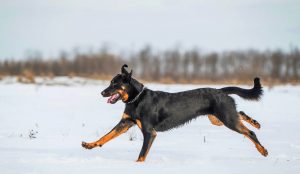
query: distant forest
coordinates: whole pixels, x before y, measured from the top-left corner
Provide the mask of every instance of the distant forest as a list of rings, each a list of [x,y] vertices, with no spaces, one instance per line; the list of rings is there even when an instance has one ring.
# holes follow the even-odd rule
[[[100,79],[109,79],[115,74],[120,72],[120,67],[125,63],[129,65],[129,69],[133,69],[134,76],[145,81],[151,81],[169,83],[177,82],[184,83],[199,83],[203,82],[216,83],[247,83],[252,82],[252,79],[257,76],[270,83],[300,83],[300,52],[298,48],[293,48],[289,51],[273,50],[263,51],[251,50],[203,53],[197,49],[182,51],[175,49],[171,49],[163,51],[154,51],[149,45],[136,52],[125,55],[113,53],[103,48],[99,52],[77,53],[72,53],[62,52],[58,57],[50,59],[45,59],[38,54],[22,60],[4,60],[0,61],[0,76],[15,76],[22,77],[31,76],[32,79],[36,76],[48,77],[61,76],[68,76],[72,77],[77,76]]]

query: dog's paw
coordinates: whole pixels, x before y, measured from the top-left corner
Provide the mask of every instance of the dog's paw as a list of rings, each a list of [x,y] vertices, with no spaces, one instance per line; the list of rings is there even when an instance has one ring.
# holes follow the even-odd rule
[[[140,157],[135,161],[138,162],[144,162],[145,160],[145,158],[144,157]]]
[[[82,148],[83,147],[87,149],[91,149],[97,146],[93,143],[90,143],[82,142],[81,146],[82,144]]]
[[[253,126],[258,129],[262,128],[261,127],[260,123],[259,123],[255,120],[253,120]]]
[[[265,157],[269,156],[268,155],[268,151],[265,149],[264,149],[261,154]]]
[[[257,149],[261,154],[262,155],[266,157],[268,156],[268,152],[267,149],[266,149],[262,146],[257,145],[256,147]]]

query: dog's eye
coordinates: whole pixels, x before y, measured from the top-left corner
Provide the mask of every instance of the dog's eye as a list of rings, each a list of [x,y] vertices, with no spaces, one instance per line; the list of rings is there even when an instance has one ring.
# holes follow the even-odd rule
[[[117,86],[115,85],[119,84],[113,81],[111,83],[112,86]]]

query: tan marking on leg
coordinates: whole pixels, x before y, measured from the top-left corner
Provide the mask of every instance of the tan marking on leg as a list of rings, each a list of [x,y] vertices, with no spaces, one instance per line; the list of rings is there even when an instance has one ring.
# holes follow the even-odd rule
[[[138,119],[136,119],[136,123],[139,128],[142,129],[142,125],[140,120]]]
[[[208,117],[210,121],[213,125],[220,126],[224,125],[223,124],[216,116],[212,115],[208,115]]]
[[[113,130],[101,138],[97,141],[90,143],[83,143],[83,146],[88,149],[95,148],[93,147],[100,146],[100,147],[112,139],[127,131],[129,129],[127,128],[128,129],[123,129],[120,131]]]
[[[114,131],[112,131],[108,134],[104,136],[99,140],[95,142],[97,146],[101,146],[112,139],[125,132],[126,130],[124,129],[120,131],[112,130]]]
[[[123,112],[122,119],[126,119],[131,118],[128,114],[124,113]]]
[[[240,119],[246,121],[247,122],[254,127],[258,129],[260,129],[261,126],[260,125],[258,122],[249,116],[245,114],[246,115],[244,115],[240,113],[239,114]]]
[[[251,138],[250,134],[250,130],[245,126],[244,126],[242,122],[240,122],[240,128],[239,128],[242,134],[252,141],[255,145],[255,146],[260,153],[264,156],[266,157],[268,155],[268,151],[260,144],[256,142],[256,141]],[[257,137],[256,138],[257,140]]]
[[[105,143],[118,136],[126,132],[127,132],[128,129],[134,125],[134,122],[132,122],[122,125],[121,124],[123,123],[120,123],[116,126],[108,133],[98,140],[94,142],[90,143],[82,142],[82,145],[84,148],[91,149],[97,146],[101,146],[100,147],[105,144]]]
[[[101,146],[107,142],[123,133],[127,132],[127,130],[133,125],[126,125],[128,126],[124,126],[121,130],[116,131],[118,130],[114,130],[109,133],[101,138],[101,139],[96,142],[96,143],[99,147],[100,144]]]

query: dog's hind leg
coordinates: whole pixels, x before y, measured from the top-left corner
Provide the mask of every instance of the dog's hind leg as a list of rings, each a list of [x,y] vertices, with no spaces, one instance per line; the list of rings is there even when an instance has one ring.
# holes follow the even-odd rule
[[[248,129],[242,122],[235,108],[235,105],[231,104],[230,104],[227,102],[226,104],[222,104],[218,106],[215,108],[216,112],[216,117],[221,121],[222,121],[224,125],[230,129],[235,131],[244,135],[252,141],[255,145],[257,149],[263,156],[267,156],[268,154],[267,150],[261,145],[256,136],[254,132]]]
[[[244,113],[245,112],[241,111],[238,114],[240,119],[245,121],[252,125],[254,127],[258,129],[260,129],[261,126],[260,125],[257,121],[252,118]],[[208,115],[208,118],[213,125],[220,126],[224,125],[223,122],[220,121],[216,116],[212,115]]]
[[[239,114],[240,119],[245,121],[252,125],[254,127],[258,129],[260,129],[261,126],[260,125],[257,121],[252,118],[244,113],[243,111],[240,111]]]
[[[236,127],[237,131],[242,134],[244,135],[252,141],[255,145],[257,149],[262,155],[266,157],[268,155],[268,151],[261,145],[256,136],[254,132],[250,130],[241,122],[240,121]]]
[[[228,119],[229,117],[220,117],[225,119],[221,121],[223,122],[225,126],[235,131],[244,135],[252,141],[255,145],[257,149],[263,156],[267,156],[268,154],[267,150],[261,145],[254,132],[248,129],[241,121],[238,117],[238,114],[236,113],[237,117],[236,115],[236,119],[234,119],[235,117],[231,117]]]
[[[222,126],[223,124],[216,116],[212,115],[208,115],[208,118],[212,124],[218,126]]]

